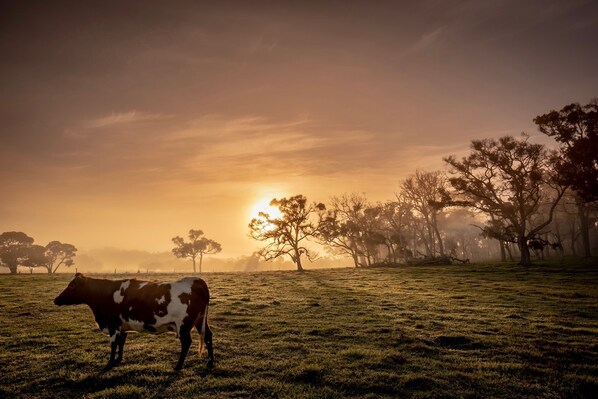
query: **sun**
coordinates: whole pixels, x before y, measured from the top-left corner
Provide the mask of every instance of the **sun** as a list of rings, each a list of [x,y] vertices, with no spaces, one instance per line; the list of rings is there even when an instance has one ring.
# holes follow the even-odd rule
[[[261,212],[268,214],[272,218],[278,218],[282,216],[282,215],[278,208],[270,205],[271,198],[262,198],[253,204],[251,208],[251,218],[257,218]]]

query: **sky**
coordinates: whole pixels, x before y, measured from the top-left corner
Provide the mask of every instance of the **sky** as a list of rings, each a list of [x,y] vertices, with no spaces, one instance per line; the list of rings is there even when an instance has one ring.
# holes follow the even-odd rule
[[[444,169],[442,156],[467,153],[470,140],[528,131],[536,141],[549,143],[534,128],[533,117],[573,102],[586,103],[598,95],[598,3],[590,0],[552,1],[424,1],[194,1],[2,2],[0,16],[0,231],[24,231],[43,245],[54,239],[71,243],[82,249],[110,247],[164,252],[172,248],[171,238],[197,228],[223,245],[222,257],[233,257],[251,253],[260,245],[249,238],[247,224],[264,199],[300,194],[319,202],[344,193],[365,192],[372,201],[393,199],[401,180],[418,169]]]

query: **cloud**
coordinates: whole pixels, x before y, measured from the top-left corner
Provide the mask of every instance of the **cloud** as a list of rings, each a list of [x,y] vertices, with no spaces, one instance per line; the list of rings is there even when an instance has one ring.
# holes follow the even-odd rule
[[[206,181],[244,181],[253,179],[282,178],[286,175],[312,175],[333,174],[341,170],[360,170],[366,163],[375,162],[373,139],[374,135],[365,131],[332,129],[321,125],[305,117],[288,120],[273,120],[268,118],[252,116],[228,119],[224,117],[212,115],[189,122],[187,126],[158,138],[161,155],[171,154],[176,163],[177,178]]]
[[[428,48],[437,42],[438,42],[442,34],[446,27],[440,27],[432,31],[425,33],[419,37],[417,41],[410,47],[410,52],[416,52],[424,50]]]
[[[83,124],[84,128],[92,129],[112,127],[116,126],[141,122],[155,121],[172,118],[173,116],[156,113],[148,113],[134,110],[132,111],[117,113],[113,113],[109,115],[85,121]]]

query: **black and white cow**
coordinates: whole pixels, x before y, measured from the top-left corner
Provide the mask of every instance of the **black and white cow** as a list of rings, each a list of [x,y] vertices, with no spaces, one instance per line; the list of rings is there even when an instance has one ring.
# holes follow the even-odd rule
[[[191,331],[195,326],[202,339],[199,345],[199,351],[202,352],[204,341],[208,352],[208,367],[212,367],[214,363],[212,340],[212,334],[207,318],[209,299],[209,291],[206,283],[201,278],[187,277],[175,282],[150,282],[134,279],[114,280],[90,278],[77,273],[65,290],[53,301],[57,305],[87,304],[91,309],[99,328],[110,336],[111,350],[109,362],[104,369],[109,369],[122,362],[123,350],[128,331],[146,331],[154,333],[175,332],[181,341],[181,353],[174,369],[181,369],[191,344]]]

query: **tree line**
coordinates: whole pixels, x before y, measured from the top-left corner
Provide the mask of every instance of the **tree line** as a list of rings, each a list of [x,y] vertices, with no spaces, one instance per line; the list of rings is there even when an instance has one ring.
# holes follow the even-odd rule
[[[463,157],[447,156],[443,160],[449,167],[449,172],[419,170],[401,182],[396,198],[383,203],[371,204],[364,195],[348,194],[332,198],[329,204],[310,202],[302,195],[272,200],[270,205],[279,209],[281,216],[275,217],[263,212],[250,221],[249,228],[251,237],[266,244],[259,253],[266,261],[287,255],[299,270],[303,270],[302,258],[314,259],[316,255],[308,242],[314,242],[323,246],[330,252],[349,256],[357,267],[380,263],[407,263],[415,259],[456,259],[467,262],[467,253],[483,245],[481,238],[494,239],[499,244],[501,260],[513,259],[513,253],[518,253],[521,265],[530,265],[532,261],[530,249],[540,257],[550,247],[562,257],[564,242],[568,240],[574,255],[579,237],[583,256],[590,256],[590,228],[596,221],[598,194],[598,102],[594,100],[586,105],[572,104],[536,117],[534,121],[540,132],[554,138],[559,145],[557,150],[549,150],[544,145],[531,143],[527,134],[520,137],[506,136],[496,139],[472,140],[469,155]],[[445,221],[457,218],[476,227],[479,233],[472,237],[471,229],[441,230],[439,220]]]
[[[77,249],[74,245],[57,241],[51,241],[45,246],[34,244],[34,239],[23,232],[10,231],[0,234],[0,266],[4,266],[8,268],[11,274],[16,274],[19,266],[29,266],[31,271],[35,268],[41,267],[46,269],[49,274],[54,274],[60,266],[71,267],[74,263],[73,259],[76,255]]]
[[[11,274],[17,274],[19,266],[29,267],[31,272],[35,268],[44,267],[49,274],[54,274],[60,266],[70,267],[74,265],[74,259],[77,249],[74,245],[57,241],[51,241],[45,246],[34,244],[34,239],[23,232],[10,231],[0,234],[0,265],[8,268]],[[175,245],[171,252],[178,258],[188,258],[192,260],[194,273],[197,273],[196,261],[199,257],[199,270],[201,274],[203,255],[219,253],[222,249],[221,244],[204,236],[204,231],[191,229],[188,234],[189,242],[178,235],[171,240]]]
[[[267,261],[283,257],[289,257],[299,270],[303,270],[303,259],[313,260],[318,256],[310,242],[319,244],[333,255],[343,255],[351,258],[356,268],[381,263],[406,263],[430,260],[468,261],[470,257],[478,257],[483,250],[490,251],[485,240],[497,241],[501,260],[514,260],[514,255],[519,256],[521,265],[531,265],[531,251],[541,258],[549,247],[562,257],[565,245],[573,255],[591,256],[590,231],[597,221],[598,187],[598,100],[593,100],[585,105],[575,103],[536,117],[534,121],[540,132],[555,139],[559,149],[550,151],[544,145],[531,143],[527,134],[519,137],[507,136],[496,139],[472,140],[469,155],[459,158],[452,155],[443,159],[449,168],[448,172],[418,170],[401,182],[395,198],[382,203],[373,204],[362,194],[346,194],[331,198],[329,204],[310,202],[302,195],[271,200],[270,205],[279,209],[280,217],[262,212],[249,223],[249,233],[251,237],[266,244],[257,254]],[[72,244],[53,241],[44,246],[34,244],[34,239],[22,232],[11,231],[0,234],[0,266],[8,267],[11,273],[16,274],[18,266],[42,267],[54,274],[60,266],[72,267],[77,250]],[[204,255],[219,253],[222,249],[221,244],[204,236],[203,230],[190,229],[187,241],[179,235],[171,239],[175,246],[171,251],[177,258],[190,258],[196,274],[198,259],[200,274]]]

